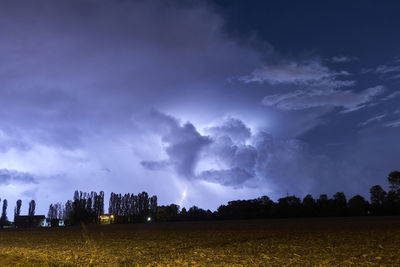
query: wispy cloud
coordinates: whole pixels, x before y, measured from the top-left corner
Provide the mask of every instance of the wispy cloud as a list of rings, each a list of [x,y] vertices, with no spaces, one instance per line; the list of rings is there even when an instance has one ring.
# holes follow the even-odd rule
[[[389,112],[378,115],[373,116],[370,118],[358,124],[360,126],[366,126],[377,122],[381,122],[378,126],[385,127],[398,127],[400,126],[400,122],[399,118],[400,110],[395,110],[390,112]]]
[[[365,74],[368,73],[374,73],[380,75],[380,78],[385,79],[399,79],[400,77],[400,66],[398,58],[393,59],[390,63],[378,65],[377,67],[366,69],[365,69],[361,72]]]
[[[284,94],[277,94],[264,97],[262,103],[267,106],[273,106],[283,110],[300,110],[317,107],[340,107],[348,112],[357,110],[362,108],[374,98],[384,92],[384,87],[380,85],[378,86],[372,87],[358,93],[348,90],[324,89],[326,88],[297,90],[297,91]]]
[[[400,65],[381,65],[377,67],[376,66],[375,72],[377,73],[384,74],[396,72],[400,72]]]
[[[382,114],[380,115],[374,116],[371,118],[366,120],[366,121],[359,123],[359,126],[365,126],[374,122],[376,122],[380,121],[388,115],[386,114]]]
[[[328,60],[334,63],[341,63],[353,61],[360,59],[358,57],[346,56],[340,55],[342,56],[335,56],[329,59],[331,60]]]
[[[393,121],[386,124],[384,125],[387,127],[391,127],[395,128],[396,127],[400,127],[400,119]]]
[[[397,97],[400,96],[400,91],[396,91],[392,93],[383,98],[382,101],[386,101]]]
[[[328,86],[331,88],[336,88],[354,85],[355,81],[349,80],[341,80],[337,78],[350,75],[347,71],[334,71],[323,65],[318,61],[311,61],[302,63],[292,62],[275,65],[265,66],[255,70],[249,75],[240,77],[240,80],[246,83],[256,82],[261,83],[267,82],[271,84],[289,84],[315,86]]]

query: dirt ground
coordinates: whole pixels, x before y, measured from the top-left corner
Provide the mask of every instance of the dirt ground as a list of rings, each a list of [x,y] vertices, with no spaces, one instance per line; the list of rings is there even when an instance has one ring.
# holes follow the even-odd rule
[[[400,266],[400,217],[361,217],[359,218],[330,218],[282,219],[239,221],[189,222],[156,223],[123,225],[93,225],[81,227],[70,227],[55,229],[9,229],[0,231],[0,266],[59,265],[98,265],[107,266],[131,265],[167,266],[328,266]]]

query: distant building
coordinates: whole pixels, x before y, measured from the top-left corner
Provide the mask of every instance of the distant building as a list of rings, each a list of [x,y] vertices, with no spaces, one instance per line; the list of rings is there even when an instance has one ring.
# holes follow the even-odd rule
[[[46,219],[45,219],[41,221],[40,226],[41,227],[50,227],[51,226],[51,222]]]
[[[47,223],[46,219],[44,215],[35,215],[33,216],[16,216],[14,222],[16,228],[28,228],[45,226]]]
[[[99,218],[100,224],[111,224],[115,222],[115,215],[113,214],[102,214],[104,215],[100,215]]]

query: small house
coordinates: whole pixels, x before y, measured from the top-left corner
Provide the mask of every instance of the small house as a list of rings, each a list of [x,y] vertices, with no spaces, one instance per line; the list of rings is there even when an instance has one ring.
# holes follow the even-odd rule
[[[29,216],[25,215],[23,216],[16,216],[14,222],[16,228],[28,228],[41,227],[42,225],[46,225],[47,222],[45,216],[43,215],[39,215]]]
[[[50,227],[51,225],[50,221],[49,221],[46,219],[45,219],[41,221],[40,227]]]
[[[113,214],[102,214],[104,215],[100,215],[99,218],[100,224],[113,224],[115,221],[115,215]]]

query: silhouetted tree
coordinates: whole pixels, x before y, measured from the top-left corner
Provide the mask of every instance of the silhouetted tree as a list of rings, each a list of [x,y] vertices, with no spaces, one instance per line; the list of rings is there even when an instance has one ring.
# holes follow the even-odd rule
[[[111,192],[109,202],[109,206],[108,213],[111,214],[115,214],[115,209],[114,211],[115,203],[114,192]]]
[[[384,215],[386,211],[387,193],[383,190],[381,186],[377,185],[371,187],[370,191],[371,209],[371,213],[374,215]]]
[[[63,219],[64,217],[64,208],[62,204],[60,203],[58,203],[57,210],[57,218],[59,219]]]
[[[321,194],[317,200],[317,212],[319,216],[325,216],[329,215],[329,205],[328,196],[325,194]]]
[[[4,199],[3,202],[2,213],[0,219],[0,224],[2,227],[8,224],[7,212],[7,208],[8,204],[6,199]]]
[[[155,217],[155,216],[157,212],[157,196],[153,195],[150,199],[150,208],[149,206],[151,216],[154,217]]]
[[[348,203],[350,216],[351,215],[354,216],[360,216],[367,215],[368,206],[368,202],[361,196],[360,195],[356,195],[350,199]]]
[[[182,218],[185,218],[187,215],[187,211],[185,207],[183,207],[179,214]],[[178,209],[179,211],[179,208]]]
[[[267,196],[263,196],[259,198],[258,197],[257,201],[260,207],[259,208],[259,216],[262,218],[268,218],[272,216],[272,211],[274,207],[275,203]]]
[[[77,224],[81,222],[86,223],[97,223],[99,218],[98,217],[99,213],[104,210],[103,203],[104,203],[103,199],[104,193],[101,192],[99,195],[93,191],[89,193],[76,190],[74,193],[74,197],[73,201],[66,203],[65,212],[68,217],[68,222],[72,224]]]
[[[317,212],[316,207],[316,203],[313,197],[309,194],[303,199],[302,204],[302,213],[303,215],[308,217],[315,216]]]
[[[73,202],[70,200],[68,200],[65,205],[63,213],[63,216],[64,214],[63,218],[68,224],[72,223],[71,220],[71,219],[73,216]]]
[[[50,220],[56,219],[56,214],[53,204],[50,204],[47,218]]]
[[[264,218],[271,217],[274,211],[275,203],[267,196],[263,196],[256,199],[245,200],[241,200],[229,201],[227,205],[221,205],[215,214],[210,214],[206,211],[209,220],[212,217],[217,217],[221,219],[241,219],[260,218]]]
[[[63,219],[64,219],[64,210],[61,203],[57,203],[55,204],[50,204],[48,214],[48,219],[50,222],[52,227],[57,226],[58,226],[58,220]]]
[[[179,206],[175,204],[171,204],[167,206],[161,206],[157,207],[156,218],[157,221],[173,221],[178,220]]]
[[[388,213],[395,215],[400,214],[400,172],[398,171],[393,171],[388,175],[387,179],[389,183],[389,191],[387,195],[387,205]]]
[[[35,214],[35,209],[36,205],[35,200],[31,200],[29,204],[29,208],[28,213],[29,216],[34,216]]]
[[[277,213],[278,217],[295,217],[300,215],[301,211],[301,204],[300,199],[294,196],[289,196],[282,198],[278,199],[277,209]]]
[[[19,216],[21,211],[22,201],[23,200],[18,199],[20,200],[17,200],[15,209],[14,210],[14,220],[15,222],[15,217]]]
[[[347,207],[347,202],[345,194],[342,192],[338,192],[334,194],[333,199],[333,207],[334,215],[337,216],[344,216],[346,215]]]
[[[207,218],[207,212],[204,210],[196,206],[192,206],[187,212],[186,216],[186,220],[191,220],[189,221],[196,220],[206,220]]]
[[[139,216],[144,218],[148,216],[149,206],[149,200],[147,192],[143,192],[138,194],[139,208]]]
[[[93,212],[96,218],[96,222],[98,222],[99,218],[100,215],[104,214],[104,192],[102,191],[101,190],[99,194],[98,194],[95,192],[93,192]]]
[[[388,176],[387,178],[389,183],[389,187],[391,191],[398,192],[400,192],[400,171],[392,171]]]
[[[50,220],[54,220],[63,219],[63,212],[62,205],[61,203],[58,203],[54,204],[50,204],[48,214],[48,219]]]

